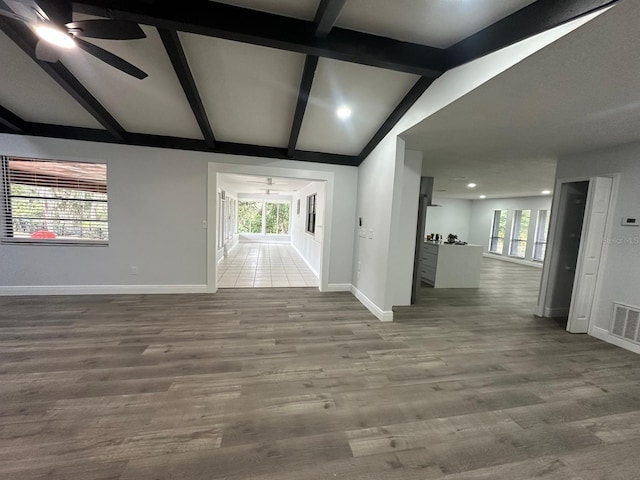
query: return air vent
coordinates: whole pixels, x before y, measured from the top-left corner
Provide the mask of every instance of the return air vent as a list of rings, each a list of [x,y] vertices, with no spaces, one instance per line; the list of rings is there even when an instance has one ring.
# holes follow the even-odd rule
[[[639,327],[640,323],[640,308],[631,307],[620,304],[614,304],[614,316],[611,331],[612,334],[638,344],[640,344],[640,331]]]

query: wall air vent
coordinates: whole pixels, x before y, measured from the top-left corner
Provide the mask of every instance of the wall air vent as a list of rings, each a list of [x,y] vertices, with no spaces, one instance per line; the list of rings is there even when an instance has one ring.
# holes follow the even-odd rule
[[[614,315],[610,333],[616,336],[620,337],[640,345],[640,308],[636,307],[631,307],[626,305],[614,303]]]

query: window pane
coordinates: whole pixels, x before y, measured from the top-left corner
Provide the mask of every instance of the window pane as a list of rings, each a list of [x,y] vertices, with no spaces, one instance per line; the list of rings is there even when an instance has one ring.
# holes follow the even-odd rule
[[[513,256],[524,258],[526,250],[531,211],[529,210],[518,210],[514,212],[514,220],[512,230],[512,237],[509,254]]]
[[[262,233],[262,202],[248,202],[238,201],[238,229],[239,233]]]
[[[265,230],[267,234],[288,234],[289,222],[289,205],[280,203],[275,204],[273,203],[266,203],[266,210],[265,219],[266,223]]]
[[[508,210],[495,210],[494,213],[492,228],[492,235],[490,241],[489,252],[496,253],[502,254],[504,245],[503,246],[505,236],[507,216]]]
[[[538,216],[536,228],[536,238],[534,246],[533,258],[534,260],[543,261],[545,257],[547,240],[550,220],[549,210],[540,210]]]
[[[4,238],[29,238],[41,241],[54,240],[87,240],[108,241],[109,234],[108,227],[107,165],[101,164],[9,158],[3,158],[3,165],[6,181],[5,200],[6,222],[4,228]]]

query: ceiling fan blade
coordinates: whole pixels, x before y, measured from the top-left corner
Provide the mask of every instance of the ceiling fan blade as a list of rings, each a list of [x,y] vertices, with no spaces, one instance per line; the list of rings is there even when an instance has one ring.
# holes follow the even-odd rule
[[[72,7],[70,1],[52,0],[37,0],[37,4],[39,8],[46,16],[50,21],[60,26],[72,21]]]
[[[128,40],[146,38],[145,34],[141,28],[137,23],[123,20],[105,19],[91,19],[67,23],[66,26],[74,35],[83,37],[104,39],[121,40]]]
[[[50,63],[54,63],[59,61],[58,49],[55,46],[48,42],[43,40],[39,40],[36,45],[35,52],[37,60],[45,61]]]
[[[78,38],[74,38],[77,46],[95,57],[121,71],[139,79],[143,79],[148,76],[145,72],[136,67],[120,57],[95,45]]]

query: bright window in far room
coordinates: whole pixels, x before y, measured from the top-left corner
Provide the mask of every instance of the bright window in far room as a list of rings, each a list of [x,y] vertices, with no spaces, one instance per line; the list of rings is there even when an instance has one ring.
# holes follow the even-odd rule
[[[2,181],[3,224],[2,241],[6,243],[63,244],[84,244],[107,245],[109,238],[107,179],[107,165],[95,163],[47,160],[11,157],[1,157]]]
[[[538,214],[533,254],[533,260],[540,261],[544,261],[546,250],[548,233],[550,222],[550,214],[549,210],[540,210]]]
[[[494,212],[492,226],[489,249],[490,252],[499,254],[503,253],[505,233],[508,210],[495,210]]]
[[[508,255],[519,258],[524,258],[528,239],[528,234],[531,214],[531,210],[516,210],[514,213],[510,246]]]
[[[316,220],[316,193],[311,195],[307,196],[307,209],[306,228],[306,232],[311,234],[315,234]]]

